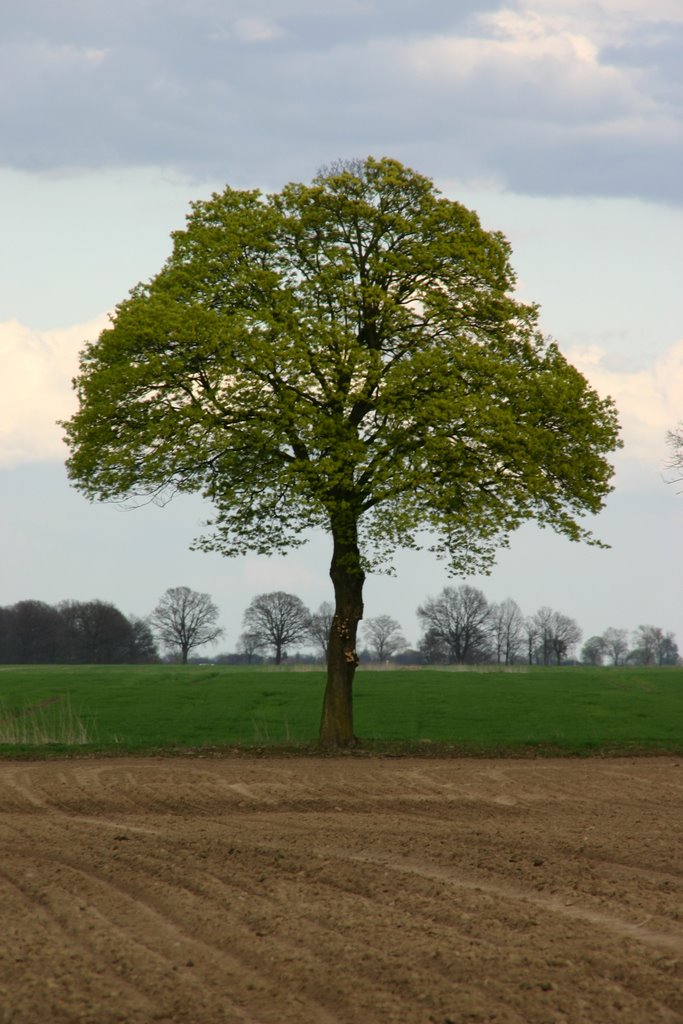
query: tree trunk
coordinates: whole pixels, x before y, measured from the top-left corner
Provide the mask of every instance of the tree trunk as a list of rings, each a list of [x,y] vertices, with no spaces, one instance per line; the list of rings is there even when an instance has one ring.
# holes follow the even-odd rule
[[[327,682],[324,697],[319,736],[320,743],[328,747],[346,747],[355,745],[356,741],[353,730],[352,686],[358,659],[356,648],[356,639],[358,624],[363,615],[363,590],[364,578],[354,524],[353,531],[333,531],[333,554],[330,571],[335,593],[335,612],[331,627],[327,655]]]

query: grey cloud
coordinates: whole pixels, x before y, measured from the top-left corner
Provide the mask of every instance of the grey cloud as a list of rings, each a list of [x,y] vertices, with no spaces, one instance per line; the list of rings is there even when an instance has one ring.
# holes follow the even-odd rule
[[[505,166],[506,180],[513,191],[544,196],[584,196],[632,198],[643,198],[676,205],[683,203],[680,168],[683,162],[683,146],[661,144],[654,153],[636,141],[604,139],[575,140],[544,147],[542,139],[535,139],[522,148],[491,154],[492,162],[498,161]]]
[[[600,56],[606,66],[643,70],[639,80],[648,90],[641,98],[600,79],[588,90],[573,90],[563,79],[563,67],[546,57],[536,63],[534,78],[505,62],[484,65],[462,75],[420,75],[403,60],[408,45],[438,35],[463,36],[484,31],[475,17],[501,6],[495,0],[454,4],[448,2],[295,0],[254,3],[248,16],[274,28],[268,33],[236,31],[235,22],[246,15],[242,3],[213,0],[122,0],[115,6],[82,1],[17,4],[11,0],[0,58],[5,87],[0,93],[0,164],[36,172],[63,168],[160,165],[194,176],[273,187],[292,177],[308,176],[321,164],[340,156],[390,153],[435,176],[494,178],[521,193],[631,195],[668,202],[682,202],[683,190],[673,169],[683,163],[683,143],[673,129],[656,134],[635,128],[619,130],[619,122],[636,124],[642,108],[680,124],[681,102],[676,50],[680,55],[681,28],[651,25],[641,39],[618,40]]]
[[[683,68],[681,62],[681,53],[683,46],[683,25],[679,22],[646,22],[640,24],[637,33],[633,31],[627,34],[619,41],[603,47],[601,51],[601,58],[610,64],[637,67],[657,67],[675,75],[679,78],[683,77]]]
[[[680,113],[683,106],[683,24],[662,22],[642,25],[638,33],[630,35],[615,45],[603,48],[600,59],[616,67],[628,68],[638,72],[647,80],[650,92],[661,102],[667,101],[676,104]]]

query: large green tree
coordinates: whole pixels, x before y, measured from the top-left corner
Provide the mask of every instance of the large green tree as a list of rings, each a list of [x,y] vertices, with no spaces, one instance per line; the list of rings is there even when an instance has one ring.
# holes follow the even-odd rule
[[[327,745],[353,742],[352,691],[365,572],[386,567],[392,550],[427,543],[459,574],[487,569],[498,546],[523,522],[532,518],[574,540],[594,541],[580,518],[601,508],[613,473],[607,457],[619,443],[615,411],[539,332],[536,307],[515,300],[509,246],[502,234],[483,230],[475,213],[441,195],[430,180],[390,159],[369,159],[326,168],[309,184],[291,183],[275,194],[228,189],[192,206],[185,229],[173,234],[173,253],[157,276],[133,289],[98,340],[85,346],[75,384],[81,407],[66,425],[71,480],[89,497],[108,500],[197,490],[213,504],[215,514],[198,546],[227,554],[282,552],[303,542],[311,527],[328,530],[332,543],[331,574],[335,599],[320,736]]]

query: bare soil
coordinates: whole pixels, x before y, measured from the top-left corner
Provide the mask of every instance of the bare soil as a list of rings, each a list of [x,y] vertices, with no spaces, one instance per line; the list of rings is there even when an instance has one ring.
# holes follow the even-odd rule
[[[435,1024],[584,1022],[588,1024],[683,1022],[683,762],[674,758],[594,760],[260,759],[237,757],[225,759],[132,759],[0,764],[0,1021],[4,1024],[243,1024]]]

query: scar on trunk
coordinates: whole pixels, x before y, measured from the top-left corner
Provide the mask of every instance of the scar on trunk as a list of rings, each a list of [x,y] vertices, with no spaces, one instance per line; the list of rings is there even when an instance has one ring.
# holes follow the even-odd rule
[[[339,637],[343,640],[349,639],[350,633],[348,619],[337,616],[336,619],[336,626]]]
[[[347,645],[351,635],[348,619],[337,617],[336,624],[338,634],[344,646],[344,658],[347,663],[351,664],[358,665],[359,661],[355,647],[352,645]]]

